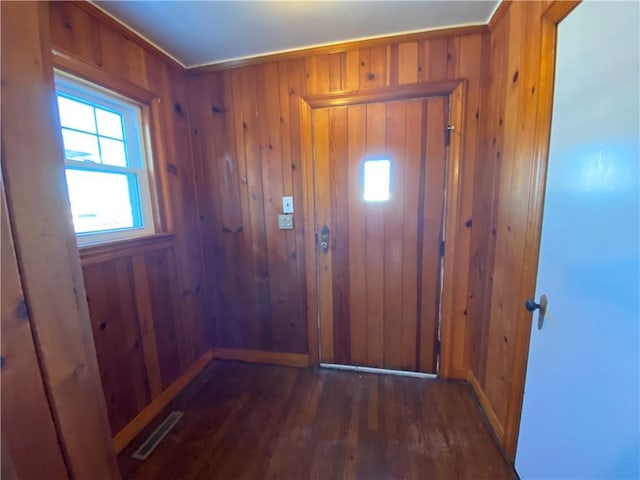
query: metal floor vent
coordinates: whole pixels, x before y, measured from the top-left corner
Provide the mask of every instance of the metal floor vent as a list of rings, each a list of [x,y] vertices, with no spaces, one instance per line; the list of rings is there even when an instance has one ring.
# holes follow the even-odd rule
[[[149,436],[135,452],[130,457],[137,460],[145,460],[176,424],[183,416],[185,412],[177,411],[172,411],[167,417]]]

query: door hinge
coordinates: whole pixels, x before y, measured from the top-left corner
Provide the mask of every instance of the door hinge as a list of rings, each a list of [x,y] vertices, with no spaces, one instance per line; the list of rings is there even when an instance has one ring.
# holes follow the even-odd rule
[[[440,241],[440,246],[439,248],[440,252],[440,256],[443,257],[445,253],[445,241],[443,240]]]
[[[441,340],[439,339],[435,341],[434,348],[434,352],[436,357],[439,357],[441,353]]]
[[[451,133],[456,128],[452,125],[447,125],[446,129],[445,130],[445,146],[449,146],[450,145]]]

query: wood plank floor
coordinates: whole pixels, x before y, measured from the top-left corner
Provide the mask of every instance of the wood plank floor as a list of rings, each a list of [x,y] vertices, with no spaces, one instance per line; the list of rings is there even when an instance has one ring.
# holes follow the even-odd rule
[[[124,479],[279,479],[283,480],[322,479],[513,479],[517,476],[501,455],[469,389],[465,384],[415,378],[320,369],[301,369],[234,362],[215,361],[208,366],[120,455],[119,462]],[[186,414],[145,462],[134,460],[128,457],[166,415],[169,410],[182,410]]]

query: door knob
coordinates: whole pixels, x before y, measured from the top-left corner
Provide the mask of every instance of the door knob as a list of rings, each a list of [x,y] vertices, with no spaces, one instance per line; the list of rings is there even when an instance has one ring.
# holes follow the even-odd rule
[[[544,319],[546,312],[548,301],[547,297],[543,294],[540,298],[540,303],[536,303],[534,299],[528,299],[525,303],[525,308],[530,312],[534,312],[535,310],[539,310],[538,317],[538,329],[541,329],[544,323]]]
[[[326,253],[328,251],[329,247],[329,233],[330,233],[329,229],[326,225],[324,226],[323,226],[320,232],[320,247],[322,251]]]

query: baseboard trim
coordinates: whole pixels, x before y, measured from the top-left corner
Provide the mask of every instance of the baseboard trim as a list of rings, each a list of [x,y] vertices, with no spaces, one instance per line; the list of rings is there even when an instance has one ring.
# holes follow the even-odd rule
[[[289,353],[268,351],[240,349],[218,348],[212,349],[214,359],[237,360],[248,362],[257,363],[273,364],[295,367],[306,367],[310,366],[308,354]]]
[[[213,353],[210,349],[197,360],[180,376],[162,392],[130,422],[121,430],[117,433],[113,439],[114,451],[118,454],[150,423],[153,418],[161,412],[172,399],[190,383],[193,379],[213,358]]]
[[[479,382],[472,371],[470,369],[467,373],[467,380],[471,385],[474,392],[489,422],[494,434],[502,445],[504,442],[504,428],[494,411],[484,391],[481,387]]]

